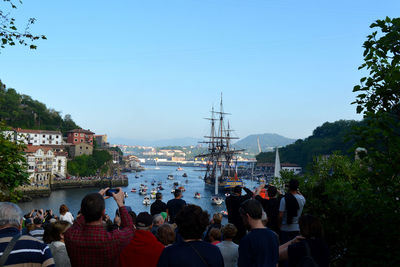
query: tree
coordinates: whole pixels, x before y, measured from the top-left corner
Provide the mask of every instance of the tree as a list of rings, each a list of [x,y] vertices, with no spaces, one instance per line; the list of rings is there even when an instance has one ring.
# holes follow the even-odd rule
[[[0,123],[0,201],[16,201],[18,198],[18,194],[15,190],[15,188],[28,182],[28,177],[26,160],[23,153],[25,146],[17,141],[12,141],[10,137],[3,132],[4,131],[8,130],[3,123]]]
[[[35,49],[38,47],[32,43],[40,39],[46,39],[45,35],[35,35],[30,32],[30,27],[36,22],[36,18],[29,18],[29,19],[22,31],[18,25],[17,29],[17,23],[15,18],[10,16],[11,12],[7,9],[15,10],[17,7],[12,0],[3,0],[3,7],[0,7],[0,40],[1,38],[0,49],[4,48],[8,45],[9,46],[13,46],[19,44],[25,46],[29,46],[30,49]],[[4,5],[8,5],[8,7]],[[21,1],[18,2],[22,3]]]

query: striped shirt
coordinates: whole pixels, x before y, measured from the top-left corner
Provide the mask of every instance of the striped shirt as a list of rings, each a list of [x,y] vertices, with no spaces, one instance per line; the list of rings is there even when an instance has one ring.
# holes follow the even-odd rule
[[[33,230],[29,231],[29,235],[30,235],[41,241],[43,241],[44,229],[40,227],[41,228],[36,228]]]
[[[23,267],[55,267],[54,261],[52,257],[51,251],[47,245],[39,241],[33,237],[28,235],[22,235],[19,239],[15,245],[8,258],[4,266]],[[20,231],[16,228],[12,227],[8,227],[0,230],[0,256],[2,256],[3,252],[14,235],[15,235]]]

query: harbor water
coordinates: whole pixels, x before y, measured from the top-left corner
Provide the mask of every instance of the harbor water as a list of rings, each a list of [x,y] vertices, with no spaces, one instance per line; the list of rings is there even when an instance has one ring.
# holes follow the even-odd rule
[[[212,205],[211,198],[214,194],[214,187],[204,183],[203,178],[204,172],[194,167],[186,167],[182,170],[178,171],[176,166],[160,166],[159,169],[155,169],[154,166],[147,166],[146,170],[139,173],[127,173],[129,184],[127,187],[123,187],[124,192],[127,192],[128,196],[125,200],[126,205],[131,207],[134,212],[137,213],[145,211],[150,212],[150,206],[145,206],[142,202],[144,197],[138,193],[140,184],[144,184],[148,186],[148,195],[152,188],[157,188],[157,183],[161,181],[164,190],[160,191],[163,195],[163,201],[166,202],[174,197],[171,191],[175,182],[179,182],[179,186],[183,186],[186,190],[183,194],[183,199],[189,204],[196,204],[208,211],[210,215],[226,210],[225,202],[221,205]],[[25,215],[33,209],[41,209],[45,210],[52,209],[55,215],[59,216],[59,208],[61,204],[66,204],[69,208],[71,212],[75,217],[79,210],[81,201],[86,194],[94,192],[98,192],[101,188],[82,188],[78,189],[70,189],[53,191],[49,198],[40,198],[34,199],[30,202],[18,203]],[[106,212],[113,219],[117,206],[113,199],[106,199]],[[246,179],[245,186],[252,190],[258,183]],[[202,195],[200,199],[193,198],[196,191]],[[174,176],[174,180],[168,180],[167,176],[171,174]],[[132,194],[131,188],[136,188],[137,192]],[[224,192],[218,194],[225,199]],[[151,185],[152,181],[155,181],[155,186]],[[185,172],[188,177],[182,177]],[[151,204],[156,200],[152,199]],[[136,175],[140,177],[135,178]]]

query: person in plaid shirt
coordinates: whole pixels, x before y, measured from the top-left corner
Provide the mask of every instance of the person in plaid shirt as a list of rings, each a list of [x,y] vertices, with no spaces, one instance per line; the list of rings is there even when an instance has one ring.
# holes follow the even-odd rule
[[[87,194],[81,202],[81,215],[75,221],[73,225],[65,233],[65,242],[72,266],[82,266],[86,267],[93,266],[119,266],[119,256],[121,251],[130,241],[134,234],[134,228],[132,219],[124,205],[124,193],[120,187],[119,192],[115,194],[113,192],[113,197],[118,206],[121,217],[121,227],[110,232],[107,232],[102,219],[105,214],[105,200],[109,197],[104,197],[105,193],[108,188],[106,188],[97,193]]]

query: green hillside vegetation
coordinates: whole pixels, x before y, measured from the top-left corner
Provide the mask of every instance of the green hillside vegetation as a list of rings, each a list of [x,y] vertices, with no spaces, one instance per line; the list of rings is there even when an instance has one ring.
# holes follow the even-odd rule
[[[279,152],[281,162],[286,162],[298,164],[304,168],[313,161],[313,158],[318,156],[331,155],[334,151],[339,151],[344,155],[350,156],[354,154],[353,147],[355,142],[353,137],[351,137],[351,133],[355,127],[360,125],[361,122],[350,120],[340,120],[333,123],[327,122],[315,129],[312,135],[303,140],[301,138],[294,143],[280,149]],[[262,152],[256,156],[257,162],[266,162],[273,163],[275,160],[275,152]]]
[[[17,93],[15,89],[7,88],[0,80],[0,121],[2,121],[8,126],[16,128],[48,130],[59,130],[64,134],[70,130],[80,128],[71,118],[71,116],[67,114],[62,118],[59,111],[55,111],[54,109],[48,109],[45,104],[33,99],[27,95]]]
[[[108,167],[106,163],[112,160],[112,156],[107,151],[103,150],[94,150],[92,155],[84,155],[75,157],[74,159],[68,162],[67,170],[70,175],[79,176],[90,176],[100,174],[104,174],[108,171]]]
[[[263,151],[268,151],[268,148],[274,147],[278,146],[278,147],[287,145],[295,142],[295,139],[286,138],[286,137],[276,134],[267,133],[263,134],[258,134],[250,135],[236,142],[233,146],[238,149],[246,149],[248,152],[253,153],[259,153],[257,137],[259,138],[261,149]]]

